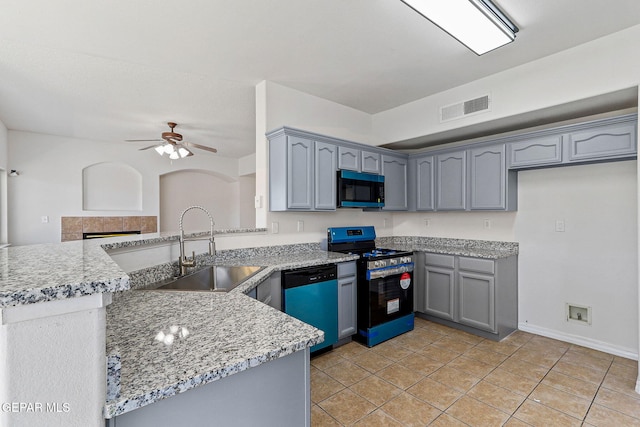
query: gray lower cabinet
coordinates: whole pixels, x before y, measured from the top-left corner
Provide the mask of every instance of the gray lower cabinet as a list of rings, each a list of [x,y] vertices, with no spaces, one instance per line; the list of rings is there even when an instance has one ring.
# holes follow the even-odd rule
[[[466,179],[467,175],[466,150],[436,155],[436,210],[466,210]]]
[[[347,338],[353,335],[357,332],[357,286],[356,261],[337,264],[338,278],[338,339],[342,339]]]
[[[271,211],[324,211],[336,209],[336,189],[337,149],[335,145],[324,142],[311,140],[297,135],[288,135],[284,133],[280,133],[270,138],[269,151],[269,192],[270,202],[269,207]]]
[[[396,211],[406,211],[408,207],[407,182],[408,176],[408,160],[406,156],[395,156],[384,154],[382,156],[382,174],[385,178],[385,206],[381,209]]]
[[[418,283],[416,311],[423,314],[426,318],[491,339],[500,340],[517,329],[517,255],[496,260],[445,254],[424,253],[420,258],[423,272]]]
[[[249,296],[258,300],[280,311],[282,310],[282,305],[281,274],[279,270],[270,275],[267,279],[258,285],[258,286],[248,293]]]

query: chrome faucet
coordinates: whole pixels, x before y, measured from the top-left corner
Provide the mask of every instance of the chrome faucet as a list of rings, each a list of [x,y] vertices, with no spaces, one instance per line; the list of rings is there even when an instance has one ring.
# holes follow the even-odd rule
[[[205,212],[210,220],[209,247],[209,255],[215,255],[214,226],[214,222],[210,213],[204,208],[200,206],[190,206],[181,213],[179,224],[180,230],[180,255],[179,262],[181,275],[186,275],[188,268],[196,266],[196,262],[195,251],[192,251],[192,256],[190,259],[185,256],[184,242],[188,241],[205,240],[204,238],[198,237],[185,238],[184,234],[183,219],[186,212],[195,209],[199,209]]]

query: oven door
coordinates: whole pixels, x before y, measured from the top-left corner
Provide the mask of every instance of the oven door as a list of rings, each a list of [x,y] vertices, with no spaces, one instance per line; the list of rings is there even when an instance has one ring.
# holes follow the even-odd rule
[[[413,274],[412,268],[408,271],[398,273],[363,281],[362,286],[364,289],[360,288],[358,306],[363,309],[359,311],[359,328],[364,327],[370,328],[381,324],[404,316],[413,313]]]

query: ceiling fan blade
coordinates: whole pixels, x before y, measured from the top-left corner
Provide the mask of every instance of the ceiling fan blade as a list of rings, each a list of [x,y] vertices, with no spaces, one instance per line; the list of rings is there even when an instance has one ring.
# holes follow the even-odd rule
[[[148,149],[157,147],[158,145],[159,144],[156,144],[142,148],[139,149],[139,151],[143,151]]]
[[[188,146],[204,150],[209,151],[213,153],[217,153],[217,149],[211,147],[205,146],[198,144],[190,142],[183,142],[183,144]]]

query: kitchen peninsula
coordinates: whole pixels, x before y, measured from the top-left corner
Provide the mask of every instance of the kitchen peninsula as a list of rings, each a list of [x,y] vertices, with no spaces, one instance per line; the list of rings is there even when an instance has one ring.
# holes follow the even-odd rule
[[[191,423],[187,413],[206,423],[244,416],[247,423],[258,417],[265,426],[272,415],[274,426],[282,421],[277,415],[301,420],[301,426],[309,421],[309,348],[323,340],[323,333],[246,295],[279,270],[308,266],[351,261],[357,256],[323,251],[318,243],[300,244],[220,251],[210,262],[228,265],[260,265],[266,267],[229,293],[162,292],[139,289],[170,274],[171,266],[160,265],[127,274],[108,255],[109,251],[175,240],[175,236],[151,234],[138,236],[0,249],[0,303],[2,311],[3,358],[2,381],[8,385],[0,398],[4,402],[56,402],[68,412],[3,412],[1,422],[10,425],[104,425],[104,419],[116,426],[154,424],[159,418],[164,422]],[[385,244],[400,245],[417,250],[454,251],[471,256],[497,257],[517,253],[517,244],[472,246],[467,241],[420,238],[386,238]]]

